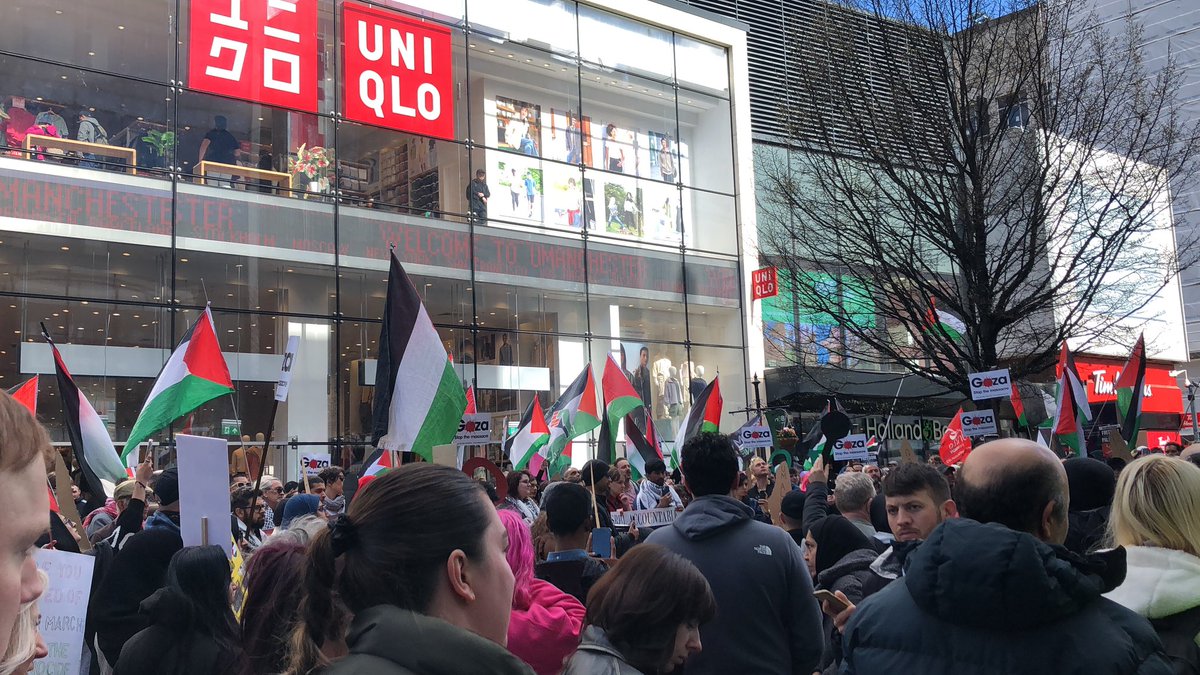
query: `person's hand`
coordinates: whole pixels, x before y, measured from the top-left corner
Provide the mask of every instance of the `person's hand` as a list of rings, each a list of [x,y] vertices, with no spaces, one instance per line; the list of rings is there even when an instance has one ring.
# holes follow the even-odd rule
[[[821,608],[824,613],[832,618],[835,626],[837,630],[842,631],[856,610],[856,605],[850,602],[843,592],[839,591],[834,591],[834,595],[849,606],[843,610],[838,611],[827,601],[822,601]]]
[[[658,502],[657,508],[665,508],[669,506],[673,503],[672,495],[668,492],[661,497]]]
[[[827,482],[826,470],[823,456],[819,456],[813,463],[812,467],[809,473],[808,479],[810,483],[815,482]]]
[[[635,523],[631,522],[628,530],[630,535],[634,541],[639,541],[640,533]]]
[[[49,542],[41,547],[44,550],[56,550],[55,548],[58,540],[50,540]]]
[[[152,477],[154,469],[152,464],[149,460],[139,463],[134,472],[134,477],[137,482],[147,485]]]

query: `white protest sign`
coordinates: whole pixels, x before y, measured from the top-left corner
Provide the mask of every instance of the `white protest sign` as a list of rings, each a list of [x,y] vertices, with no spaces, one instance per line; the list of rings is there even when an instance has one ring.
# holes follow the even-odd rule
[[[968,437],[975,437],[987,435],[994,435],[998,433],[996,421],[994,413],[989,410],[983,410],[971,412],[963,412],[961,418],[964,435]]]
[[[217,545],[225,549],[228,557],[232,555],[232,542],[230,534],[230,512],[228,446],[224,439],[177,434],[176,438],[179,481],[181,535],[184,546]]]
[[[289,337],[284,355],[279,379],[276,384],[275,396],[275,400],[281,402],[285,402],[287,398],[294,364],[299,343],[299,335]]]
[[[1006,368],[969,374],[969,382],[971,389],[972,400],[977,401],[1008,397],[1011,392],[1011,382],[1008,368]]]
[[[731,439],[737,445],[744,449],[769,448],[773,446],[773,439],[769,427],[762,425],[745,425],[736,431]]]
[[[305,475],[311,478],[316,477],[322,470],[331,466],[331,453],[307,452],[302,454],[301,458],[301,462]]]
[[[640,528],[651,528],[669,525],[675,521],[679,513],[674,507],[653,509],[615,512],[610,512],[610,516],[614,525],[627,525],[634,523]]]
[[[869,453],[867,447],[867,439],[865,434],[850,434],[834,442],[833,449],[833,458],[835,461],[858,460],[869,460]]]
[[[39,548],[35,553],[36,566],[46,573],[49,580],[46,590],[38,601],[38,610],[41,615],[39,629],[48,651],[47,656],[34,662],[33,673],[41,675],[64,673],[73,674],[79,672],[84,636],[84,631],[95,558],[89,555]]]
[[[487,445],[491,439],[491,413],[471,413],[463,415],[454,440],[454,445]]]

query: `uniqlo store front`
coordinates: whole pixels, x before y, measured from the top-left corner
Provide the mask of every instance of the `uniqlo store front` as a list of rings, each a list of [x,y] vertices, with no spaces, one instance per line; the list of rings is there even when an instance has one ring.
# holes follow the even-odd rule
[[[752,340],[745,279],[755,263],[744,29],[687,9],[630,0],[588,4],[557,0],[422,0],[371,3],[320,0],[7,0],[0,40],[0,335],[0,387],[54,371],[38,325],[43,322],[118,444],[124,440],[169,349],[209,302],[238,393],[211,403],[186,422],[194,432],[236,438],[265,431],[281,354],[290,334],[302,338],[288,401],[280,410],[275,438],[305,444],[343,446],[361,439],[368,423],[389,246],[409,270],[465,382],[476,386],[479,410],[515,420],[535,394],[546,407],[590,360],[600,370],[608,353],[619,355],[666,437],[670,437],[698,387],[720,374],[726,410],[746,407],[748,371],[762,369],[761,340]],[[57,440],[65,440],[54,378],[43,377],[38,411]],[[736,428],[745,418],[727,414],[722,426]]]

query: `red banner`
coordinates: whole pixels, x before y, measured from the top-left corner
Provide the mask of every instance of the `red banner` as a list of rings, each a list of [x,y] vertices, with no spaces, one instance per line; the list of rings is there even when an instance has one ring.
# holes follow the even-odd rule
[[[188,52],[189,64],[187,86],[197,90],[268,105],[317,112],[318,90],[317,0],[191,0]]]
[[[454,139],[452,55],[451,30],[444,27],[411,19],[392,12],[358,4],[346,3],[343,7],[344,50],[343,57],[344,109],[346,118],[357,122],[445,139]]]

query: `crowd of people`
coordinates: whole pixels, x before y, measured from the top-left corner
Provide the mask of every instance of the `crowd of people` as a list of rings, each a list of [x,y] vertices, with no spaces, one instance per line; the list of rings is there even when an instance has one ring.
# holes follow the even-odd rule
[[[610,464],[594,459],[546,483],[527,471],[509,470],[498,487],[450,467],[416,461],[363,482],[347,504],[345,470],[334,466],[295,485],[265,475],[257,491],[249,475],[234,474],[230,483],[230,532],[245,562],[237,584],[224,547],[182,545],[178,471],[142,465],[104,501],[79,494],[79,536],[93,543],[94,570],[85,635],[85,664],[92,673],[143,674],[558,674],[758,673],[933,674],[989,673],[1172,674],[1200,672],[1200,465],[1200,450],[1148,455],[1122,466],[1084,457],[1062,460],[1037,443],[1013,437],[980,444],[958,468],[914,462],[883,466],[816,461],[800,481],[777,485],[768,463],[756,458],[747,465],[727,436],[703,432],[683,445],[678,472],[650,460],[639,477],[625,458]],[[48,581],[34,563],[37,546],[70,543],[50,540],[46,482],[53,452],[46,432],[22,406],[0,393],[0,483],[10,501],[0,527],[0,656],[0,675],[27,672],[47,651],[38,630],[38,601]],[[655,527],[630,515],[647,509],[674,515]]]

